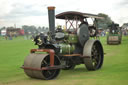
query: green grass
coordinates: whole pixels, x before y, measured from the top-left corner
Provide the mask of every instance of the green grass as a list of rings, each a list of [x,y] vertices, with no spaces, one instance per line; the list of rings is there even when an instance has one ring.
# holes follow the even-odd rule
[[[0,81],[4,82],[9,81],[15,79],[16,76],[17,78],[17,79],[21,77],[22,77],[23,73],[23,72],[20,67],[21,67],[21,66],[23,63],[25,56],[27,56],[29,54],[29,50],[32,48],[37,48],[32,44],[34,43],[30,40],[24,40],[24,38],[22,37],[18,37],[20,38],[15,38],[12,40],[7,40],[1,39],[0,42]]]
[[[59,84],[68,85],[115,85],[113,84],[120,85],[127,85],[128,83],[128,37],[123,37],[121,45],[107,45],[106,42],[106,37],[102,37],[101,40],[101,41],[103,45],[105,54],[104,59],[104,63],[102,69],[95,71],[88,71],[86,70],[84,65],[78,65],[74,70],[70,70],[64,71],[62,70],[60,74],[56,79],[48,81],[44,80],[31,79],[25,75],[23,70],[20,68],[22,65],[24,61],[25,55],[26,57],[29,53],[30,49],[35,48],[37,48],[38,47],[33,45],[35,44],[30,40],[24,40],[24,38],[22,37],[16,38],[12,40],[4,40],[4,39],[0,37],[0,85],[41,85],[51,85],[49,84],[56,85],[61,85]]]

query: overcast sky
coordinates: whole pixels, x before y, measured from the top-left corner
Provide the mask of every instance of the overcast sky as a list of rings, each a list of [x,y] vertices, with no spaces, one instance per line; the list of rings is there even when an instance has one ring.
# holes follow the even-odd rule
[[[48,26],[48,22],[47,7],[50,6],[54,6],[56,7],[55,12],[57,14],[66,11],[76,11],[88,13],[95,13],[93,14],[103,13],[108,14],[114,22],[118,23],[121,25],[126,22],[128,22],[128,0],[0,0],[0,27],[7,26],[14,26],[15,23],[17,27],[21,27],[23,25],[27,25],[44,26]],[[56,19],[56,24],[61,24],[58,19],[57,21]]]

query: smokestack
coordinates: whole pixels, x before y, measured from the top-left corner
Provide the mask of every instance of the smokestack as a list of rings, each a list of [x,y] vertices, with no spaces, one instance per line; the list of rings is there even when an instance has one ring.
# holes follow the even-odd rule
[[[48,6],[48,12],[49,24],[49,30],[52,34],[51,35],[54,40],[55,34],[55,10],[54,12],[55,7],[54,6],[50,6],[49,8]]]

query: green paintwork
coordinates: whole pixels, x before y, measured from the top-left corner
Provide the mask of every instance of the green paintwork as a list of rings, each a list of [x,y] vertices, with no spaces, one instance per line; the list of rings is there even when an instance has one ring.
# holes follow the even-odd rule
[[[60,44],[61,50],[60,48],[60,53],[63,54],[69,54],[73,53],[74,49],[75,51],[75,46],[74,45],[66,44]]]
[[[68,43],[73,43],[73,44],[78,42],[78,38],[76,34],[69,34],[68,41]]]

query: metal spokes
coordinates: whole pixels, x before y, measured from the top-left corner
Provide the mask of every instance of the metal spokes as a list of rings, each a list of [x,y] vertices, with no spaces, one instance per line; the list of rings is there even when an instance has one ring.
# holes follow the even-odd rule
[[[52,79],[57,76],[60,70],[61,69],[54,69],[52,70],[43,70],[42,73],[46,80],[47,79]],[[46,56],[48,57],[45,57],[43,61],[42,62],[41,68],[42,67],[46,67],[50,66],[50,56]],[[57,57],[55,57],[54,65],[59,65],[60,63]]]
[[[103,53],[103,49],[101,44],[100,41],[96,40],[91,40],[87,41],[84,47],[83,55],[85,56],[89,56],[86,58],[84,58],[84,62],[86,66],[87,69],[90,70],[95,70],[100,69],[103,63],[103,57],[104,57]]]
[[[100,50],[99,47],[97,43],[95,43],[92,48],[92,63],[95,69],[99,64],[100,62],[100,56],[101,58],[100,54]]]

